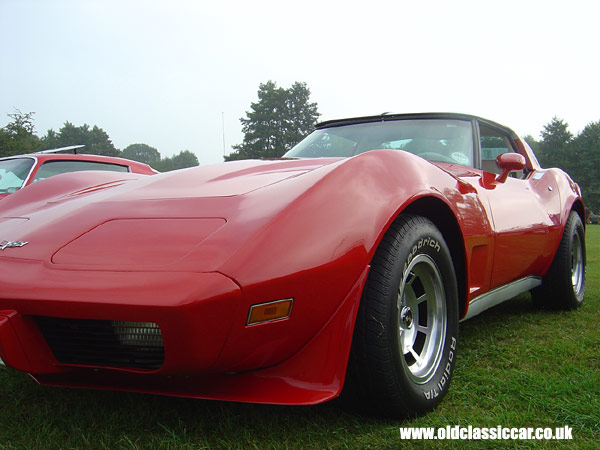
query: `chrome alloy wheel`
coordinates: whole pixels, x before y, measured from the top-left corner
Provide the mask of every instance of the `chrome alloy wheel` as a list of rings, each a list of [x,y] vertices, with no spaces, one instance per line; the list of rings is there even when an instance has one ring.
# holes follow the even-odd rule
[[[571,275],[573,290],[576,295],[581,291],[583,284],[585,267],[584,266],[583,250],[580,237],[577,233],[574,233],[573,238],[571,250]]]
[[[411,379],[415,382],[421,384],[427,383],[434,374],[439,366],[445,342],[447,320],[446,301],[444,287],[439,269],[433,259],[423,253],[413,259],[404,273],[402,281],[398,289],[397,309],[398,313],[398,337],[401,361]]]

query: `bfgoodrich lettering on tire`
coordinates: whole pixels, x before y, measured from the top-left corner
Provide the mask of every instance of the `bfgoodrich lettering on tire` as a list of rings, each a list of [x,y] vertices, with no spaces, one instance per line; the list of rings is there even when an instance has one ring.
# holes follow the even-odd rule
[[[533,290],[532,295],[534,302],[539,306],[561,309],[576,309],[583,303],[585,292],[585,271],[586,263],[585,240],[585,233],[582,221],[576,212],[572,211],[569,216],[558,248],[551,266],[542,281],[542,286]]]
[[[375,253],[356,322],[345,396],[353,398],[372,411],[392,416],[413,416],[432,410],[447,392],[456,359],[458,331],[458,306],[456,277],[449,250],[441,234],[431,221],[423,217],[405,214],[400,216],[392,225]]]

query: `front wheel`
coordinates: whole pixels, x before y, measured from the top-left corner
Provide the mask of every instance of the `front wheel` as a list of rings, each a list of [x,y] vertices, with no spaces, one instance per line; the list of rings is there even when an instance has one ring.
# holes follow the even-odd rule
[[[456,278],[449,250],[439,230],[426,218],[407,214],[399,217],[392,225],[382,241],[374,256],[356,322],[346,390],[370,410],[392,416],[413,416],[432,410],[447,393],[456,358],[458,331],[458,300]]]
[[[568,219],[558,248],[551,266],[542,280],[542,285],[532,291],[533,300],[539,306],[561,309],[576,309],[583,303],[585,292],[586,267],[585,232],[580,216],[573,210]]]

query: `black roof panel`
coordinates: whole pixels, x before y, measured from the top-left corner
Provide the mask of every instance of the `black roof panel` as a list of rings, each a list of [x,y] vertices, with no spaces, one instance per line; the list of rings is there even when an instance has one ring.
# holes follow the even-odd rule
[[[459,120],[476,121],[505,130],[511,134],[516,135],[510,128],[492,121],[473,115],[458,113],[441,113],[384,113],[380,115],[372,116],[365,116],[352,118],[329,120],[318,123],[315,128],[320,129],[341,126],[364,123],[392,121],[398,120],[431,119],[450,119]]]

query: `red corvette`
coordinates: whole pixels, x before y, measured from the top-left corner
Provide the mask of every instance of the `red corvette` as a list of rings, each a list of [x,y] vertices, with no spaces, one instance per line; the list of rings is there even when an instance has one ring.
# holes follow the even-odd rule
[[[122,158],[87,154],[73,154],[55,153],[59,151],[76,150],[85,146],[76,146],[64,147],[59,149],[47,150],[37,153],[0,158],[0,200],[13,193],[34,183],[59,174],[77,171],[84,171],[97,170],[117,172],[130,172],[149,175],[154,175],[156,171],[146,164]]]
[[[40,182],[1,201],[0,214],[0,357],[10,366],[26,372],[41,384],[145,392],[211,399],[280,404],[316,404],[343,395],[389,415],[414,415],[433,409],[447,391],[456,360],[459,322],[529,289],[538,304],[572,310],[583,302],[585,286],[584,208],[579,188],[561,169],[542,169],[528,145],[508,128],[477,117],[455,114],[376,115],[321,123],[314,132],[279,160],[232,162],[145,177],[130,173],[92,172],[64,174]]]

